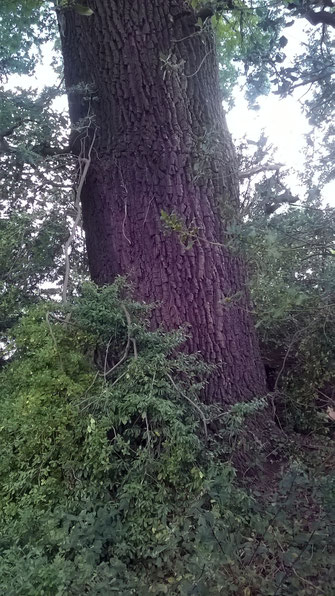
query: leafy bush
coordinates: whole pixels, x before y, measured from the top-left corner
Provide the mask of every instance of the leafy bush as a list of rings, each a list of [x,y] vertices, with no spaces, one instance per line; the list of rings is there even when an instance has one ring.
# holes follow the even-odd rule
[[[255,308],[255,316],[262,347],[264,361],[268,371],[271,389],[279,390],[285,399],[285,411],[281,412],[282,423],[306,432],[324,427],[324,413],[328,407],[334,407],[335,391],[334,365],[335,361],[334,274],[335,237],[334,232],[334,209],[328,208],[321,210],[311,204],[298,209],[294,208],[267,218],[258,216],[245,224],[241,236],[246,252],[251,273],[251,290]]]
[[[1,378],[0,476],[1,480],[0,591],[10,596],[137,594],[215,595],[220,594],[314,594],[314,588],[328,594],[335,586],[331,572],[331,551],[334,538],[331,521],[334,486],[333,478],[324,476],[321,485],[315,475],[304,472],[302,463],[288,472],[278,493],[267,500],[238,485],[228,457],[224,462],[216,437],[206,439],[197,396],[207,368],[193,356],[180,355],[175,349],[183,339],[181,333],[147,332],[144,307],[129,300],[127,284],[121,278],[112,286],[102,289],[88,283],[67,313],[57,304],[44,304],[30,310],[13,333],[13,358]],[[223,419],[226,441],[248,413],[235,410]],[[250,409],[263,407],[258,401]],[[210,409],[202,414],[210,419]]]

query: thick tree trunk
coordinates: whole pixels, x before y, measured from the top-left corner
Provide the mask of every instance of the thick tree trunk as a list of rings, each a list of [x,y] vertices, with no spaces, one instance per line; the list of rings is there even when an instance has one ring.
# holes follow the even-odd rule
[[[238,186],[236,160],[221,104],[213,33],[207,25],[201,31],[193,10],[184,0],[90,0],[88,4],[95,11],[92,17],[81,16],[71,9],[62,14],[62,39],[66,81],[72,124],[82,123],[72,135],[72,147],[78,154],[87,131],[89,140],[95,128],[96,137],[91,164],[82,195],[83,216],[91,276],[99,284],[110,283],[117,274],[130,276],[138,298],[157,305],[153,312],[153,326],[162,324],[167,330],[189,324],[191,336],[186,349],[200,354],[208,361],[218,366],[208,385],[205,399],[227,404],[261,395],[265,393],[265,379],[245,288],[244,269],[239,257],[232,255],[226,246],[225,228],[238,206]],[[168,226],[162,220],[162,213],[173,215]]]

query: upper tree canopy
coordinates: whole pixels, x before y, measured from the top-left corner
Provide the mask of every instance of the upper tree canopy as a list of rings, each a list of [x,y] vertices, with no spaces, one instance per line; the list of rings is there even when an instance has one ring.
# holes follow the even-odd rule
[[[334,4],[332,0],[310,1],[301,0],[276,2],[272,0],[240,1],[215,1],[203,2],[192,0],[192,4],[199,15],[199,26],[206,26],[211,21],[216,31],[223,99],[231,103],[231,92],[241,74],[246,77],[246,90],[250,100],[254,101],[260,93],[276,92],[283,96],[300,87],[310,92],[303,99],[305,108],[311,118],[319,127],[327,120],[332,120],[331,110],[326,109],[334,99]],[[32,73],[38,57],[38,47],[45,41],[57,37],[57,28],[55,16],[55,4],[57,12],[74,8],[86,19],[91,15],[87,2],[80,3],[74,0],[59,0],[55,3],[45,0],[26,0],[23,4],[13,0],[4,0],[1,5],[0,28],[2,43],[0,49],[0,73],[3,83],[11,73]],[[308,42],[301,45],[298,55],[294,56],[287,42],[288,28],[299,21],[309,27]],[[7,120],[0,128],[0,140],[13,123],[6,115]],[[55,53],[60,50],[56,41]],[[285,59],[288,52],[291,59]]]

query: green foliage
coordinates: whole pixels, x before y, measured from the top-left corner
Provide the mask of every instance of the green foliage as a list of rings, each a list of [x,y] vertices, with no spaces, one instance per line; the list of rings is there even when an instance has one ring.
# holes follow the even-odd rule
[[[45,87],[43,91],[39,93],[32,89],[27,90],[16,88],[14,92],[0,89],[1,104],[0,117],[0,132],[2,139],[1,153],[8,154],[14,167],[27,163],[33,166],[41,163],[43,157],[48,156],[51,146],[57,146],[61,152],[61,146],[65,144],[65,128],[67,124],[66,118],[52,108],[52,102],[60,93],[59,89],[51,87]]]
[[[326,407],[332,407],[332,395],[334,383],[335,345],[334,293],[335,289],[334,251],[335,245],[334,210],[330,208],[321,209],[310,204],[273,215],[270,219],[260,216],[245,224],[243,240],[252,276],[252,296],[254,300],[258,331],[261,339],[264,358],[273,384],[272,388],[280,389],[287,397],[289,408],[284,415],[294,416],[291,422],[301,430],[324,426]]]
[[[55,22],[54,17],[50,9],[50,3],[43,0],[26,0],[22,3],[15,0],[2,0],[1,4],[0,23],[0,35],[1,39],[0,54],[0,81],[10,73],[30,73],[34,68],[38,54],[38,48],[40,44],[49,39],[50,35],[54,35],[55,29]]]
[[[1,426],[1,443],[3,454],[1,474],[2,519],[8,524],[12,533],[3,535],[3,549],[13,542],[20,548],[32,547],[32,557],[38,542],[50,539],[49,532],[44,535],[43,520],[50,519],[52,532],[54,524],[63,523],[71,513],[74,533],[84,531],[88,548],[99,538],[86,536],[86,526],[90,517],[95,525],[95,506],[102,507],[101,515],[111,518],[105,531],[116,531],[123,517],[127,519],[125,531],[130,541],[128,558],[132,548],[141,553],[142,545],[152,541],[151,517],[156,518],[158,540],[160,528],[171,506],[163,500],[179,487],[181,497],[201,484],[201,475],[197,462],[200,455],[200,440],[190,431],[196,424],[180,402],[180,394],[171,400],[175,391],[167,375],[185,371],[193,378],[192,368],[198,369],[193,358],[166,359],[181,337],[163,337],[160,333],[144,334],[142,325],[135,323],[132,333],[139,355],[130,359],[112,375],[105,368],[97,375],[90,364],[88,355],[99,349],[106,339],[106,329],[109,337],[108,349],[115,352],[122,332],[127,337],[127,322],[118,296],[124,286],[120,284],[102,291],[90,286],[85,287],[82,299],[75,305],[71,322],[57,321],[61,314],[57,305],[47,305],[33,309],[17,328],[13,338],[16,354],[13,363],[3,377],[1,408],[1,419],[9,422]],[[52,539],[47,551],[59,548],[56,563],[64,547]],[[104,353],[103,362],[113,369],[108,353]],[[120,501],[116,520],[113,513],[115,500]],[[32,591],[40,589],[39,578],[35,577]],[[132,317],[139,307],[128,305]],[[67,531],[58,530],[58,534],[66,541]],[[70,581],[74,568],[69,564],[70,574],[65,581]],[[15,593],[27,593],[23,584]],[[149,493],[153,476],[157,483]],[[136,518],[139,506],[141,514],[135,524]],[[80,529],[83,509],[84,527]],[[87,323],[87,330],[82,330],[83,321]],[[28,525],[32,540],[27,537]],[[85,551],[84,560],[91,554]]]
[[[174,213],[169,214],[163,210],[161,210],[161,219],[163,223],[166,232],[170,231],[174,232],[177,236],[182,244],[188,249],[192,247],[194,243],[199,236],[199,229],[195,225],[193,221],[190,225],[187,225],[179,215],[173,212]]]
[[[47,281],[54,279],[55,272],[61,264],[62,246],[66,231],[64,223],[59,220],[59,212],[51,212],[46,219],[44,212],[38,210],[32,214],[17,213],[8,218],[3,218],[0,223],[0,333],[3,340],[6,336],[6,332],[17,320],[28,306],[37,301],[43,292],[40,286],[44,282],[47,286]]]
[[[90,8],[89,7],[77,2],[77,0],[60,0],[56,3],[58,11],[59,10],[64,10],[73,9],[79,14],[83,16],[92,16],[95,12]]]
[[[328,594],[335,588],[331,572],[333,484],[331,476],[319,480],[297,463],[284,477],[280,489],[267,503],[260,492],[253,494],[237,485],[233,467],[218,458],[215,435],[206,444],[196,407],[200,379],[206,368],[192,356],[178,355],[175,350],[183,335],[146,331],[146,308],[130,299],[127,283],[121,279],[105,289],[86,283],[79,298],[65,311],[57,303],[42,304],[31,309],[13,331],[13,359],[1,376],[0,483],[1,520],[0,543],[0,591],[10,596],[102,594],[147,595],[288,594],[310,596],[315,588]],[[253,412],[265,407],[261,399],[241,408],[234,406],[224,419],[227,441]]]

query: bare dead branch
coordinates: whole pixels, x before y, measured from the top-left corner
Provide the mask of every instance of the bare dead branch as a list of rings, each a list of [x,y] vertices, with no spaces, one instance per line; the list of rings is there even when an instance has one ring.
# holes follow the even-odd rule
[[[86,179],[87,174],[91,161],[91,155],[96,136],[96,128],[88,151],[87,158],[83,157],[79,157],[80,166],[84,165],[76,191],[75,208],[77,212],[69,237],[64,246],[65,264],[65,271],[63,284],[62,301],[65,305],[67,301],[67,292],[70,272],[69,249],[74,239],[81,217],[81,192]]]
[[[284,164],[260,164],[249,169],[241,172],[239,174],[239,179],[242,179],[249,178],[261,172],[266,171],[278,171],[282,166],[283,168]]]

